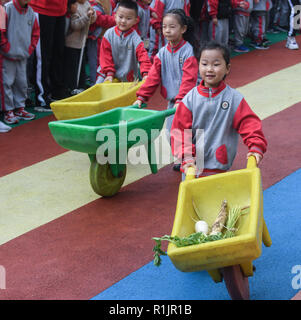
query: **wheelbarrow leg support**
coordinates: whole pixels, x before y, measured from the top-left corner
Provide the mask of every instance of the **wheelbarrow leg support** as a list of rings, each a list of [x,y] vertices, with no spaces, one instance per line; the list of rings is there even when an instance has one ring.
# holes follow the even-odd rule
[[[233,266],[225,267],[221,269],[226,286],[229,294],[232,300],[249,300],[249,286],[248,277],[245,276],[242,271],[240,265],[235,265]]]
[[[156,155],[155,146],[152,140],[148,144],[147,152],[148,154],[148,159],[151,171],[154,174],[158,172],[156,161]]]
[[[212,279],[213,279],[215,283],[222,282],[223,278],[222,279],[222,275],[219,269],[210,269],[212,270],[207,270],[207,271]]]
[[[270,235],[268,230],[264,219],[263,220],[263,227],[262,240],[264,244],[266,247],[270,247],[272,243]]]

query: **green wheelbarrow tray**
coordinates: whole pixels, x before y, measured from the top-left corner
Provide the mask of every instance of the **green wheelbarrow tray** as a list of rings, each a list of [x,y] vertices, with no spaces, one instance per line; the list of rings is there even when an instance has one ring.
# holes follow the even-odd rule
[[[90,182],[93,189],[96,193],[105,196],[111,196],[117,193],[121,187],[124,181],[126,173],[126,159],[129,148],[133,146],[143,145],[147,146],[147,151],[150,168],[152,173],[157,173],[157,165],[153,159],[156,159],[154,141],[159,135],[164,123],[166,117],[176,113],[174,108],[161,111],[153,110],[138,109],[136,105],[135,106],[120,107],[94,115],[77,119],[63,120],[49,122],[49,128],[56,142],[65,149],[87,153],[91,161],[90,172]],[[109,163],[98,163],[96,157],[97,151],[101,146],[111,152],[115,155],[115,159]],[[144,133],[138,137],[139,141],[128,140],[128,135],[135,129],[142,129]]]

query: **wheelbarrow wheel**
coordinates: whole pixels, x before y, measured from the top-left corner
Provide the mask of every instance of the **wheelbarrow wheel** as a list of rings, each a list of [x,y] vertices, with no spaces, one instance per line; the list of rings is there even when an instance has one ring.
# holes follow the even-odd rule
[[[126,175],[126,165],[123,171],[120,171],[118,177],[115,177],[112,173],[109,163],[104,164],[100,164],[96,161],[91,162],[90,169],[90,182],[94,192],[104,197],[110,197],[116,194],[120,189],[125,179]]]
[[[222,272],[225,283],[229,294],[232,300],[249,300],[249,284],[248,277],[245,276],[242,271],[240,265],[233,265],[235,266],[230,266],[222,268]]]

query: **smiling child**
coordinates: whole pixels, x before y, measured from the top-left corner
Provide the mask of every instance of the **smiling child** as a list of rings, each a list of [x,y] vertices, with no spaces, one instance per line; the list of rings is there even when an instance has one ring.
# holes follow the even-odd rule
[[[237,152],[238,139],[240,135],[248,149],[247,157],[254,156],[259,164],[267,147],[267,143],[262,130],[261,120],[251,109],[242,95],[236,90],[225,84],[224,80],[230,71],[230,54],[228,48],[216,42],[208,42],[201,50],[199,69],[202,81],[199,85],[191,90],[183,99],[180,103],[176,111],[173,122],[171,135],[172,151],[175,157],[179,159],[182,163],[181,171],[186,174],[188,167],[192,166],[198,168],[198,174],[207,175],[224,172],[230,169]],[[204,143],[198,141],[196,133],[198,128],[204,130]],[[202,147],[204,163],[200,164],[200,159],[195,158]],[[191,133],[190,137],[183,131],[188,129]],[[180,130],[181,134],[177,134]]]

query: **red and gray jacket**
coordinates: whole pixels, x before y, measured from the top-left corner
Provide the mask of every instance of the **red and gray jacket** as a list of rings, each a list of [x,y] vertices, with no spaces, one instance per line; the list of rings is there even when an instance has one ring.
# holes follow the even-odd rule
[[[242,95],[236,90],[230,87],[223,82],[216,88],[208,88],[204,86],[202,80],[201,84],[191,90],[184,98],[177,109],[174,117],[171,132],[171,144],[173,155],[182,161],[182,165],[188,162],[195,162],[197,151],[204,150],[204,169],[217,172],[229,170],[237,152],[238,139],[240,135],[250,152],[256,152],[262,155],[266,151],[267,143],[262,130],[261,120],[251,109]],[[196,140],[197,129],[204,129],[204,140],[200,139]],[[191,129],[192,137],[187,134],[184,135],[184,129]]]
[[[97,72],[99,77],[97,82],[102,82],[101,79],[107,76],[112,76],[124,82],[129,82],[134,81],[135,78],[138,78],[138,61],[140,65],[140,72],[142,76],[147,75],[151,67],[151,63],[148,56],[147,52],[144,47],[144,44],[137,32],[133,28],[126,32],[121,32],[117,26],[115,26],[107,30],[104,35],[101,44],[99,56],[99,62],[100,64]]]
[[[1,53],[5,58],[13,60],[20,60],[28,58],[34,51],[39,39],[40,33],[40,29],[34,11],[29,7],[22,8],[17,0],[13,0],[5,4],[6,17],[6,21],[7,27],[6,32],[2,32],[1,43]]]
[[[33,9],[35,12],[48,16],[57,16],[57,17],[66,15],[67,9],[67,4],[68,0],[31,0],[29,4]]]
[[[172,9],[183,9],[188,17],[190,14],[190,0],[155,0],[154,6],[154,10],[158,16],[158,19],[151,18],[151,25],[152,25],[154,29],[160,29],[164,14],[168,11]]]
[[[176,102],[180,101],[197,83],[198,67],[197,60],[194,55],[192,46],[183,39],[176,47],[172,47],[168,44],[159,50],[158,54],[155,56],[153,64],[148,76],[145,82],[136,93],[139,100],[146,101],[153,95],[157,87],[161,84],[161,93],[164,98]]]

